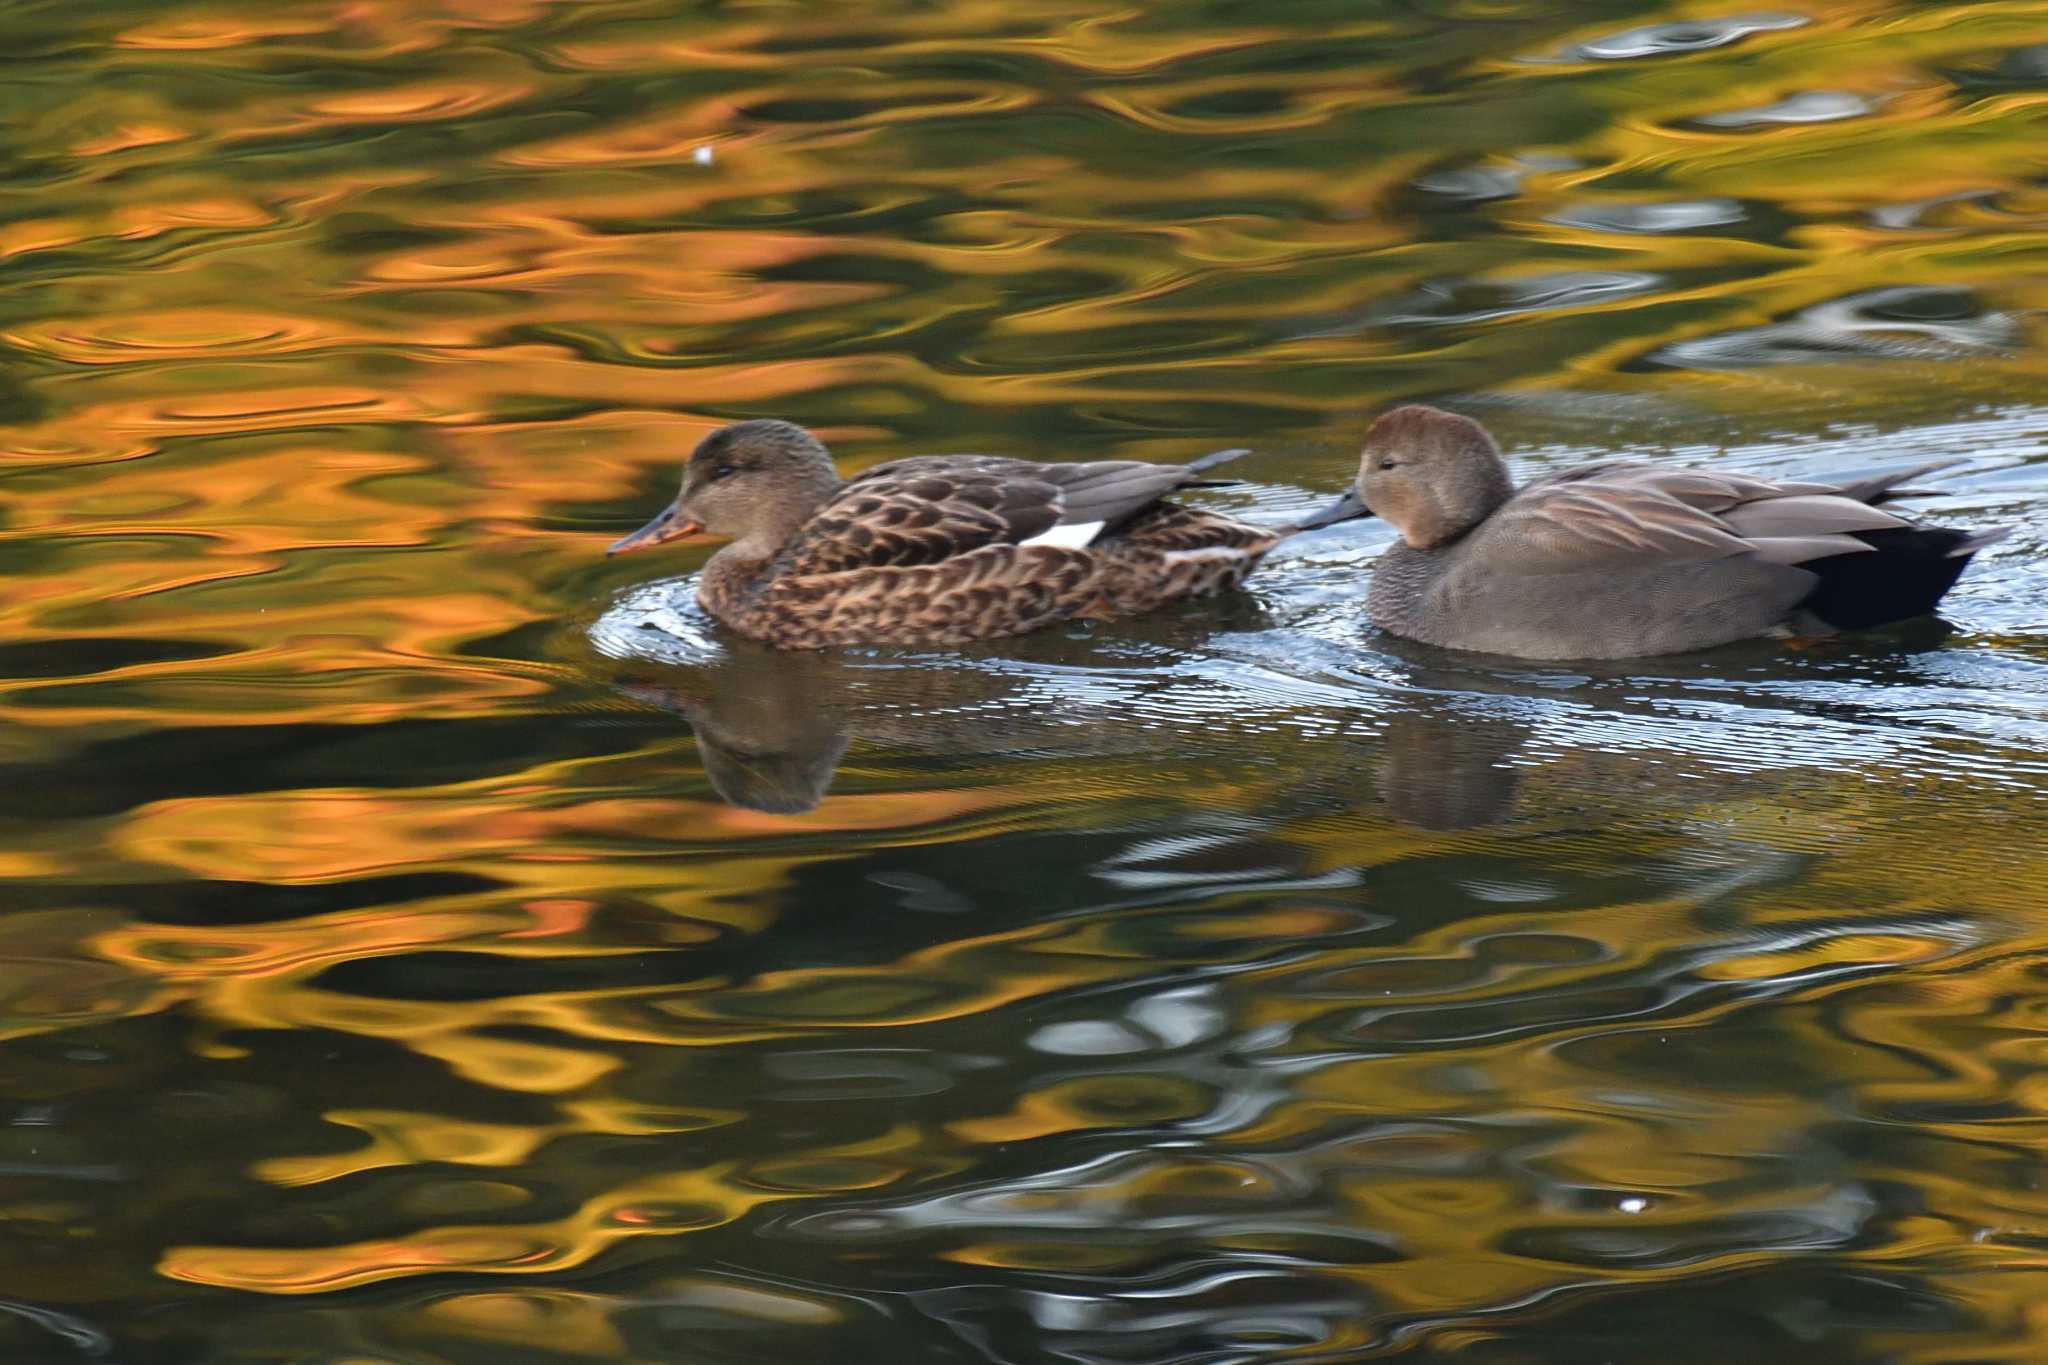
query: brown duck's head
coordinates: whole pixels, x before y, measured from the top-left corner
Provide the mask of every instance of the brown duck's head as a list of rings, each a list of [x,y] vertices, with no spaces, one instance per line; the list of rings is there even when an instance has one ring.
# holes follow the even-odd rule
[[[701,440],[685,465],[680,491],[673,502],[645,526],[607,548],[609,556],[634,551],[703,532],[767,548],[780,547],[841,484],[827,448],[804,428],[778,420],[753,420],[722,427]]]
[[[1497,444],[1484,427],[1472,419],[1420,404],[1398,407],[1381,415],[1369,428],[1364,441],[1358,478],[1353,489],[1303,526],[1325,525],[1365,514],[1389,521],[1414,548],[1427,549],[1454,539],[1482,521],[1511,496],[1514,486]]]

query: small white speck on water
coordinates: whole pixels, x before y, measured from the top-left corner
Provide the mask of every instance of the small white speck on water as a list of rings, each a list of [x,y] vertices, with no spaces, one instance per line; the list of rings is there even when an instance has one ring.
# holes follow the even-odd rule
[[[696,146],[692,154],[692,160],[699,166],[710,166],[714,163],[715,155],[713,146],[709,144]]]
[[[1630,1196],[1620,1200],[1618,1204],[1620,1211],[1630,1214],[1640,1213],[1647,1209],[1649,1202],[1646,1198],[1638,1196]]]

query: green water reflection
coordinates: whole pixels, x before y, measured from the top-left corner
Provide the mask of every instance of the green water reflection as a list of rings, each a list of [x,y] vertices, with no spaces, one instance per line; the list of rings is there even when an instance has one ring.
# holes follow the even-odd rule
[[[0,7],[0,422],[0,885],[0,1359],[44,1362],[963,1361],[2036,1361],[2045,1352],[2048,630],[2037,581],[2048,452],[2039,320],[2048,280],[2048,5],[1812,0],[1773,10],[1632,3],[1170,4],[1110,13],[1062,0],[899,6],[437,0]],[[1379,528],[1293,547],[1240,598],[957,653],[781,659],[723,639],[687,602],[700,551],[606,564],[598,552],[669,492],[677,458],[717,422],[773,414],[818,427],[854,465],[934,450],[1173,459],[1229,443],[1258,449],[1217,503],[1277,521],[1344,483],[1368,411],[1413,396],[1484,414],[1531,468],[1617,449],[1780,472],[1950,455],[1969,460],[1931,516],[2021,529],[1957,591],[1948,628],[1585,671],[1442,656],[1374,636],[1358,611]]]

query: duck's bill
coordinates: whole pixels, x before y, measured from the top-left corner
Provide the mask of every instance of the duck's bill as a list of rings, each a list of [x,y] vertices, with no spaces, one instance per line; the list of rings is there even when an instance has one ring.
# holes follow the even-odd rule
[[[606,552],[607,556],[613,556],[658,545],[697,534],[703,530],[702,525],[684,515],[677,506],[672,504],[643,527],[609,546]]]
[[[1296,523],[1297,529],[1303,531],[1316,529],[1351,520],[1375,516],[1353,490],[1347,492],[1328,506]]]

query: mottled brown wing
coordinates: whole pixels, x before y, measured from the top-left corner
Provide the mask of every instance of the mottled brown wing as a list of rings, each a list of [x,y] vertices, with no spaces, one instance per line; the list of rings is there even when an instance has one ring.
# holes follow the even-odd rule
[[[1138,461],[1098,461],[1054,465],[1004,457],[967,455],[910,458],[875,467],[849,483],[850,488],[873,481],[895,484],[941,482],[951,486],[954,495],[1000,515],[1012,526],[1017,542],[1028,540],[1056,526],[1101,523],[1114,527],[1178,488],[1215,482],[1205,476],[1214,465],[1247,452],[1226,450],[1185,465],[1164,465]]]
[[[1201,480],[1201,468],[1128,461],[1048,464],[991,456],[914,457],[878,466],[852,479],[800,534],[784,554],[788,572],[803,574],[842,572],[857,568],[931,563],[993,544],[1022,544],[1062,526],[1115,528],[1172,490]]]
[[[865,478],[852,482],[796,535],[782,553],[778,573],[795,577],[846,572],[859,569],[933,564],[990,545],[1015,542],[1019,523],[1029,524],[1029,503],[1006,517],[1000,508],[987,506],[952,480],[912,475],[904,477]],[[1049,488],[1035,498],[1043,526],[1054,525],[1056,493]]]

